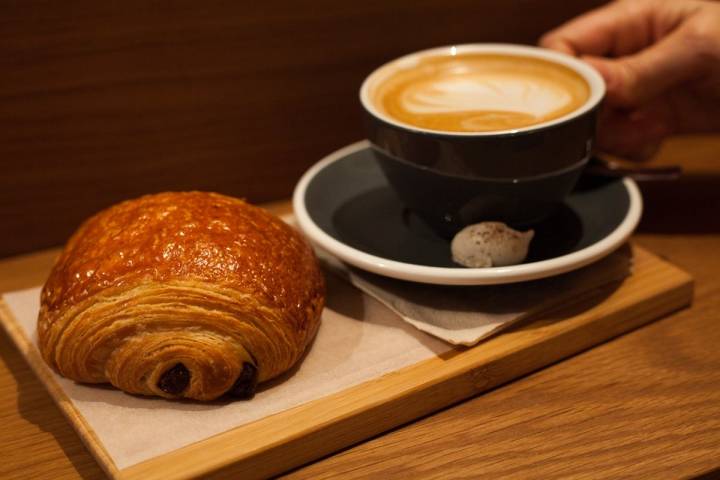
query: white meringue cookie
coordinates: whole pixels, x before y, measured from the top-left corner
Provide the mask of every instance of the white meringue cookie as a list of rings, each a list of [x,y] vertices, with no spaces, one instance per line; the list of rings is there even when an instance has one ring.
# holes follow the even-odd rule
[[[480,222],[466,227],[455,235],[451,244],[452,257],[454,262],[467,267],[476,268],[495,267],[513,265],[520,263],[526,259],[530,242],[535,234],[533,229],[523,232],[515,230],[500,222]]]

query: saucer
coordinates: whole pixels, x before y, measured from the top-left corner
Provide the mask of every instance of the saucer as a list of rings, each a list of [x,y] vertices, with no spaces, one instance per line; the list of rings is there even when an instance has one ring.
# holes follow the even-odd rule
[[[315,244],[350,265],[384,276],[416,282],[449,285],[487,285],[519,282],[548,277],[580,268],[608,255],[624,243],[638,224],[642,209],[642,199],[636,184],[632,179],[584,179],[553,215],[534,227],[535,233],[526,261],[519,265],[488,268],[466,268],[452,263],[449,240],[436,234],[418,217],[404,206],[390,187],[375,159],[367,141],[360,141],[334,152],[317,163],[304,174],[293,192],[293,207],[299,227]]]

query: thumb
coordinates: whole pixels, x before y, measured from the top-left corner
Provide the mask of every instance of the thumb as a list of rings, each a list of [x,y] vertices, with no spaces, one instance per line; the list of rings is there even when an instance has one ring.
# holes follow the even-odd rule
[[[702,67],[695,49],[688,46],[682,37],[682,32],[675,32],[657,43],[635,54],[612,59],[590,56],[582,58],[597,69],[607,83],[607,101],[615,107],[635,108],[658,96],[667,90],[697,75]]]

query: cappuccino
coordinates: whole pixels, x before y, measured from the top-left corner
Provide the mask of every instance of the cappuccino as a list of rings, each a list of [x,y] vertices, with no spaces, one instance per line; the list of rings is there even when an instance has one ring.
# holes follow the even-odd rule
[[[566,66],[539,58],[516,55],[467,53],[449,56],[425,56],[412,63],[390,67],[369,92],[372,104],[382,113],[393,120],[412,126],[435,131],[464,132],[488,132],[517,129],[547,122],[571,113],[585,104],[590,96],[590,86],[580,74]]]

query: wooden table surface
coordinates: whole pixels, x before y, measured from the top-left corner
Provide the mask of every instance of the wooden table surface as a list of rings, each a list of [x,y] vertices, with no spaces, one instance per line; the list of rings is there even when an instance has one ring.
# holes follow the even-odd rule
[[[693,306],[543,370],[287,474],[291,479],[346,478],[477,478],[685,478],[713,472],[720,474],[720,249],[720,137],[679,138],[667,143],[656,162],[684,164],[687,173],[679,182],[644,185],[645,211],[643,222],[632,240],[691,272],[697,281]],[[104,475],[4,333],[0,337],[0,478],[93,479]],[[18,269],[18,259],[0,261],[0,291],[40,284],[53,256],[52,251],[21,257],[33,267]]]

